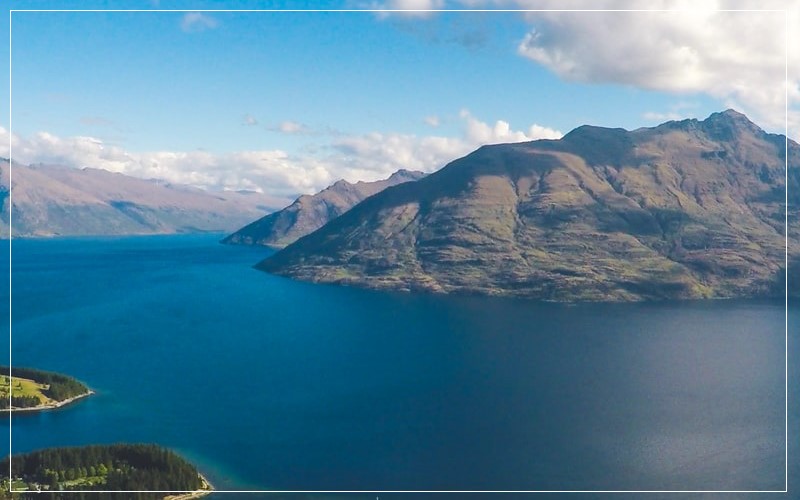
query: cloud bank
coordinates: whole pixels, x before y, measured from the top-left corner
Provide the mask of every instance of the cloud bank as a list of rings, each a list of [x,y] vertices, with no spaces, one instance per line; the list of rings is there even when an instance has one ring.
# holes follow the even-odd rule
[[[610,83],[678,94],[703,93],[721,101],[724,107],[734,107],[768,127],[782,129],[785,124],[786,95],[788,90],[790,113],[789,122],[795,136],[800,134],[800,0],[710,0],[699,2],[692,0],[654,0],[644,4],[626,0],[599,0],[570,2],[568,6],[555,0],[486,2],[468,0],[469,5],[498,6],[537,9],[652,9],[652,12],[527,12],[524,17],[531,27],[517,45],[518,54],[546,67],[564,80],[588,83]],[[732,12],[724,9],[761,10],[757,12]],[[764,9],[786,9],[786,12],[769,12]],[[787,56],[789,79],[786,83]]]
[[[724,108],[732,107],[743,112],[766,127],[783,131],[786,119],[786,99],[788,95],[790,136],[800,138],[800,0],[653,0],[644,3],[636,0],[455,0],[449,6],[473,9],[537,9],[541,11],[520,13],[530,27],[527,33],[521,33],[516,49],[519,55],[545,67],[567,82],[616,84],[680,95],[701,93],[719,100]],[[381,4],[386,7],[427,3],[398,0]],[[654,109],[653,113],[666,117],[683,115]],[[417,15],[418,22],[432,18],[437,13],[429,12],[427,16]],[[571,9],[571,12],[542,12],[548,9]]]
[[[562,132],[534,124],[525,131],[513,130],[507,122],[499,120],[492,124],[484,123],[465,110],[460,113],[461,135],[456,137],[432,136],[379,132],[355,135],[336,135],[314,152],[292,153],[281,150],[256,150],[217,154],[202,150],[184,151],[131,152],[93,137],[83,136],[62,138],[44,131],[24,139],[0,127],[0,156],[9,157],[9,150],[3,145],[10,144],[10,153],[15,161],[26,164],[39,163],[98,168],[142,178],[152,178],[214,190],[253,190],[280,197],[289,197],[304,193],[314,193],[342,178],[354,182],[360,180],[370,181],[384,178],[401,168],[431,172],[486,143],[517,142],[545,138],[559,138]]]

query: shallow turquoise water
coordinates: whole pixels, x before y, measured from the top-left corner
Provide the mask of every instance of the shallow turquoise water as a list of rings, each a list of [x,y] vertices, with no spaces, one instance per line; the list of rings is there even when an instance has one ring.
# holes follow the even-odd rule
[[[397,294],[299,283],[251,269],[269,250],[217,245],[218,235],[13,241],[13,364],[64,372],[85,381],[98,395],[61,411],[12,418],[12,443],[14,453],[50,446],[125,441],[153,441],[177,450],[197,463],[219,489],[485,490],[572,489],[784,489],[784,304],[758,301],[559,305],[520,300]],[[794,411],[789,425],[799,423]]]

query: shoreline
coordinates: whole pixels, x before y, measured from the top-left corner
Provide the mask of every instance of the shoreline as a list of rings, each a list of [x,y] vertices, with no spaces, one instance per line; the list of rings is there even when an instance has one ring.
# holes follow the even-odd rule
[[[214,490],[213,486],[204,475],[198,472],[198,475],[201,480],[201,488],[190,492],[166,495],[163,500],[187,500],[199,498],[211,494]]]
[[[85,393],[77,395],[62,401],[54,403],[49,403],[33,407],[21,408],[14,407],[2,409],[3,412],[8,412],[9,414],[17,412],[32,412],[52,410],[61,408],[96,393],[90,389]]]

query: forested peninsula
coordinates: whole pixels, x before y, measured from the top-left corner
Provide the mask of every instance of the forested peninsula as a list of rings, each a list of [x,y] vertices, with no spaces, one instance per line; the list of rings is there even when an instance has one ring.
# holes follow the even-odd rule
[[[81,382],[67,376],[55,373],[28,368],[0,366],[0,410],[7,411],[33,411],[57,408],[94,393]]]
[[[119,493],[105,493],[103,498],[124,499],[194,498],[212,492],[212,486],[202,477],[194,466],[172,451],[153,444],[115,444],[45,449],[4,459],[0,464],[0,498],[28,499],[37,498],[44,492],[50,493],[46,498],[71,500],[97,498],[97,491],[114,491]]]

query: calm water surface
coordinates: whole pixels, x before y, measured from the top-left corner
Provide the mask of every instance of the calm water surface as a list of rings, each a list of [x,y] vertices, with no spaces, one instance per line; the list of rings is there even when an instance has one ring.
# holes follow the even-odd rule
[[[218,235],[13,241],[13,363],[72,374],[97,390],[97,395],[65,410],[13,418],[12,441],[14,453],[51,446],[128,441],[156,442],[175,449],[196,463],[219,489],[485,490],[714,489],[784,489],[784,304],[756,301],[559,305],[518,300],[397,294],[298,283],[251,269],[269,250],[217,245]],[[792,336],[789,356],[798,351]],[[792,410],[790,427],[799,425]]]

